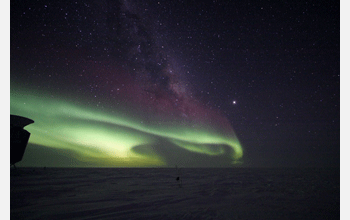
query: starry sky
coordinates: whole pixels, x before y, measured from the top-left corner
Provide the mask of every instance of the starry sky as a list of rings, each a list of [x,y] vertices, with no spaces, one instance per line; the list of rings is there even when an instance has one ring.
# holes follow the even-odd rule
[[[340,3],[332,1],[327,2],[313,1],[181,1],[127,0],[123,1],[105,0],[49,1],[12,1],[10,3],[10,113],[34,119],[35,123],[26,127],[31,135],[23,160],[16,166],[100,167],[219,167],[339,167],[340,149]]]

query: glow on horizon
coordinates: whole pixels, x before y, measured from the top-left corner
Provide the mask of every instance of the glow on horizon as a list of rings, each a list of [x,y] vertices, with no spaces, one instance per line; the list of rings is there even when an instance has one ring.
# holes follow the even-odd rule
[[[157,144],[159,138],[165,139],[175,145],[192,152],[209,155],[219,155],[225,153],[221,145],[229,146],[233,149],[232,164],[235,164],[243,155],[242,147],[232,131],[227,134],[222,134],[209,126],[198,125],[192,126],[175,121],[166,121],[161,125],[155,122],[156,116],[153,116],[148,120],[139,116],[138,111],[129,109],[128,111],[116,110],[113,114],[103,109],[95,109],[79,104],[75,104],[71,101],[61,100],[57,98],[53,99],[46,94],[17,90],[15,92],[11,89],[11,114],[19,115],[33,119],[35,123],[25,127],[32,134],[28,143],[54,148],[71,150],[76,153],[75,159],[82,161],[92,161],[96,164],[103,161],[106,165],[106,159],[111,167],[125,162],[129,166],[167,166],[166,162],[155,151],[152,156],[139,154],[132,151],[132,148],[139,146]]]

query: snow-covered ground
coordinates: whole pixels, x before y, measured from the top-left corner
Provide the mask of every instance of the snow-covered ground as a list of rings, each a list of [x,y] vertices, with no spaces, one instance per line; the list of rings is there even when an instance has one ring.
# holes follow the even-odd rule
[[[129,219],[257,219],[339,219],[340,195],[339,169],[283,168],[279,169],[257,168],[185,168],[181,169],[180,181],[175,180],[178,175],[175,168],[126,168],[122,169],[98,168],[18,168],[17,172],[11,168],[10,215],[11,219]]]

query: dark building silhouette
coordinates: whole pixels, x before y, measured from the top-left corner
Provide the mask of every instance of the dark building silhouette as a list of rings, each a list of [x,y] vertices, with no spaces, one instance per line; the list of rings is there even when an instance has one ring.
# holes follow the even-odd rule
[[[28,118],[20,116],[14,115],[10,115],[10,164],[13,165],[18,162],[22,160],[28,141],[30,137],[30,133],[26,130],[25,131],[24,127],[30,124],[34,123],[34,121]]]

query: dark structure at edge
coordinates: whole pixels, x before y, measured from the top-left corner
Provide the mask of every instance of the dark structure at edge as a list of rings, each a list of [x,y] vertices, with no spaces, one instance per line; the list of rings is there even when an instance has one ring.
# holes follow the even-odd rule
[[[18,162],[22,160],[26,147],[30,137],[30,132],[24,129],[24,127],[30,124],[34,123],[34,121],[28,118],[20,116],[14,115],[10,115],[10,164],[13,165]]]

